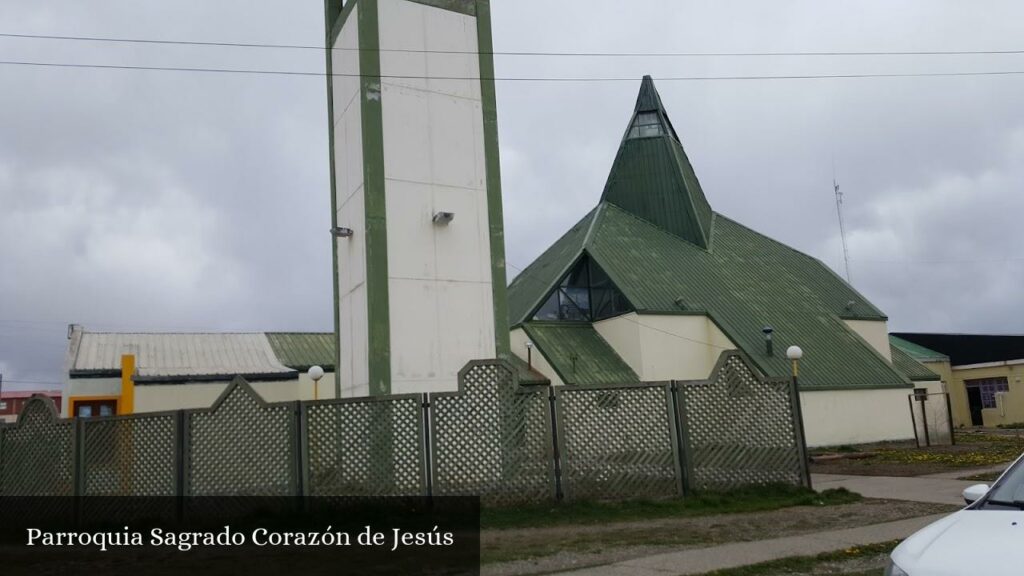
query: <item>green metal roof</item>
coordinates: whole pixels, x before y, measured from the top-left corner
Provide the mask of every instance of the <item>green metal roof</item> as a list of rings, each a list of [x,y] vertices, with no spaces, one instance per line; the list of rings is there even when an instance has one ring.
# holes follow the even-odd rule
[[[693,169],[664,110],[659,96],[650,77],[644,76],[630,126],[639,114],[656,114],[666,131],[659,136],[631,137],[628,130],[621,143],[602,195],[602,200],[613,204],[701,247],[708,247],[712,212]]]
[[[782,351],[796,343],[806,352],[800,368],[802,388],[910,387],[910,382],[892,364],[845,324],[844,319],[885,320],[885,315],[820,261],[754,231],[717,213],[711,213],[707,248],[658,223],[658,219],[603,199],[598,206],[521,273],[509,287],[510,325],[524,325],[576,259],[587,253],[606,273],[640,314],[707,314],[766,376],[785,376],[791,371]],[[665,194],[655,179],[638,178],[630,193],[639,196]],[[686,170],[653,147],[647,160],[659,164],[656,170]],[[762,326],[773,326],[776,355],[765,355]],[[546,344],[538,341],[538,346],[547,354]]]
[[[890,344],[890,348],[892,357],[892,362],[895,368],[912,381],[931,381],[940,379],[940,375],[932,371],[918,361],[905,351],[894,344]]]
[[[297,370],[305,370],[314,365],[319,365],[326,371],[334,371],[335,345],[334,333],[267,332],[266,336],[272,348],[280,363]]]
[[[918,361],[949,361],[949,357],[946,355],[918,344],[889,334],[889,339],[891,346],[899,349]]]
[[[566,384],[582,384],[586,385],[630,383],[640,381],[635,373],[589,323],[547,322],[531,322],[523,326],[524,330],[536,346]]]

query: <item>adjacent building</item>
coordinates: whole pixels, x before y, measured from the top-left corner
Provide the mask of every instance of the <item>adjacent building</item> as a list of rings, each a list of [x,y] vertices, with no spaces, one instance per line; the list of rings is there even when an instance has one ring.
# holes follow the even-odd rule
[[[960,427],[977,426],[1024,425],[1024,336],[1014,335],[951,334],[939,333],[900,333],[890,335],[894,346],[903,350],[940,377],[950,395],[954,425]]]
[[[59,406],[61,402],[61,390],[41,390],[23,391],[19,390],[17,391],[7,391],[0,394],[0,423],[10,423],[15,422],[26,402],[34,396],[39,395],[50,398],[55,404]]]
[[[193,408],[210,407],[232,379],[241,375],[267,401],[303,400],[334,397],[334,336],[329,333],[126,333],[88,332],[82,326],[72,325],[70,332],[64,393],[60,401],[61,413],[66,416],[87,417]],[[320,365],[326,373],[317,384],[305,373],[313,365]],[[126,370],[121,358],[129,354],[135,363]]]

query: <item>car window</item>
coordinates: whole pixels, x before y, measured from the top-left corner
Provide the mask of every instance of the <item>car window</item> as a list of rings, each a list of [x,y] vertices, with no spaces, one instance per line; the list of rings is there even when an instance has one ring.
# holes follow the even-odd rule
[[[986,500],[1002,502],[1024,502],[1024,466],[1019,462],[1013,466],[993,488],[986,497]]]

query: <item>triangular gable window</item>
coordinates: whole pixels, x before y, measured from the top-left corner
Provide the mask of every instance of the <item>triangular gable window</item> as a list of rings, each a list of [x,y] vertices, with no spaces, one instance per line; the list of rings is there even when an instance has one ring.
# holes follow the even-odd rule
[[[640,138],[656,136],[660,136],[666,133],[665,128],[657,112],[640,112],[636,114],[634,119],[627,134],[627,138]]]
[[[595,321],[632,311],[632,306],[603,270],[585,255],[569,272],[534,315],[534,320],[565,321]]]

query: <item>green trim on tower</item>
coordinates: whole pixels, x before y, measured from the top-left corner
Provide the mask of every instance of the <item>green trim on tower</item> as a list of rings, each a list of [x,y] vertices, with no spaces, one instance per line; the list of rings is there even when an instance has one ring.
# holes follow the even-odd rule
[[[483,119],[484,142],[491,264],[492,299],[494,314],[495,346],[497,358],[508,358],[510,351],[507,300],[506,269],[503,224],[503,213],[497,119],[497,113],[490,6],[489,0],[476,0],[475,10],[477,19],[479,65]]]
[[[472,16],[478,13],[476,4],[476,0],[407,0],[411,2],[439,8]]]
[[[359,0],[351,0],[340,7],[341,0],[325,0],[327,15],[327,29],[329,34],[327,46],[333,46],[343,27],[354,8],[357,4]]]
[[[391,369],[386,200],[383,134],[383,124],[378,9],[378,0],[360,0],[358,14],[361,113],[364,174],[366,273],[369,393],[373,395],[389,394],[391,390]]]
[[[342,10],[341,0],[324,0],[325,16],[325,55],[329,157],[329,171],[331,222],[332,229],[337,227],[337,208],[334,119],[333,98],[333,47],[336,36],[333,32],[335,20],[339,20],[339,16]],[[338,256],[338,239],[330,234],[332,261],[333,325],[335,343],[334,348],[334,364],[336,372],[341,363],[341,353],[338,345],[340,329],[340,308]],[[341,398],[341,379],[335,376],[335,398]]]

